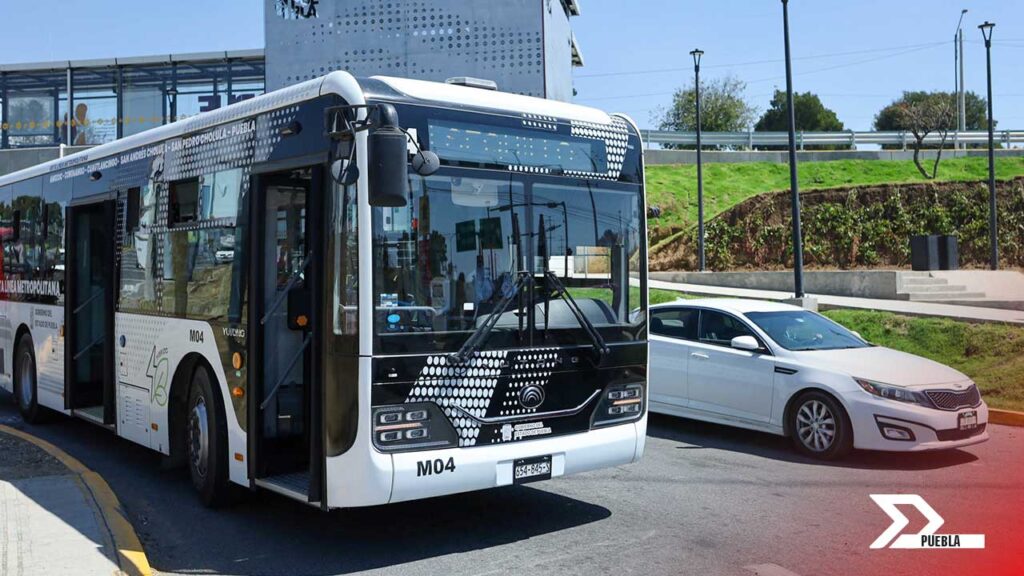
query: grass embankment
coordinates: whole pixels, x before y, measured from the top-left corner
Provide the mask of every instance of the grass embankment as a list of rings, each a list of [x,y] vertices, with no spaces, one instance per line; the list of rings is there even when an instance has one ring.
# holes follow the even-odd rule
[[[611,290],[602,288],[587,288],[575,287],[569,289],[570,294],[577,300],[590,298],[604,301],[610,305],[612,296]],[[650,288],[648,292],[649,304],[651,305],[674,301],[680,298],[691,298],[695,297],[685,293],[667,290]],[[640,287],[630,286],[630,307],[634,308],[640,305]]]
[[[789,189],[789,168],[787,163],[752,163],[716,163],[704,165],[705,216],[707,220],[750,197],[767,192]],[[646,186],[649,205],[662,207],[662,216],[650,222],[653,242],[663,241],[675,232],[695,226],[697,220],[696,165],[653,165],[646,168]],[[916,182],[926,182],[911,161],[853,160],[799,163],[799,183],[801,191],[839,187]],[[952,181],[981,181],[987,179],[987,157],[949,158],[942,160],[935,182]],[[1024,174],[1024,157],[1008,157],[996,159],[996,178],[1008,180]]]

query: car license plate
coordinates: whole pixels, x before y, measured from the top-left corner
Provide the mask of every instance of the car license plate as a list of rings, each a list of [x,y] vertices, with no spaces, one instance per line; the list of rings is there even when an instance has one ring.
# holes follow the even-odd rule
[[[978,425],[977,411],[967,411],[959,414],[958,419],[959,430],[963,431],[976,429]]]
[[[514,475],[513,480],[514,484],[519,484],[536,481],[550,479],[552,471],[551,455],[531,458],[519,459],[514,462]]]

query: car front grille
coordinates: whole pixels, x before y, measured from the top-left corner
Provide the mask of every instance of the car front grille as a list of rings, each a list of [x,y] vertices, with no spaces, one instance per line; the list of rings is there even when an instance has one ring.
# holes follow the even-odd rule
[[[950,411],[957,410],[962,408],[975,407],[979,405],[981,401],[980,394],[976,385],[972,384],[969,388],[961,391],[951,390],[929,390],[924,392],[938,409]]]

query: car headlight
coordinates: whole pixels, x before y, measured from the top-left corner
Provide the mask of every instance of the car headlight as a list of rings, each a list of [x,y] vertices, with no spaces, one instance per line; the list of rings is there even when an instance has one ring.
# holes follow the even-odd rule
[[[932,407],[932,403],[923,393],[910,390],[904,388],[859,378],[854,378],[860,387],[870,394],[880,397],[901,402],[915,404],[927,407]]]

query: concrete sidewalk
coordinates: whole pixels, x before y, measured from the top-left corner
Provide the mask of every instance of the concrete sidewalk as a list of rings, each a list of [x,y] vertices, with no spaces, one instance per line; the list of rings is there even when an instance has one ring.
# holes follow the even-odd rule
[[[131,560],[127,561],[118,533],[117,519],[112,518],[101,489],[98,494],[90,479],[74,466],[69,466],[62,453],[53,454],[42,444],[38,445],[23,432],[3,427],[0,431],[0,574],[14,576],[45,574],[95,574],[100,575],[149,573],[148,562],[142,571],[139,565]]]
[[[808,294],[818,301],[819,306],[823,308],[844,308],[876,310],[916,316],[944,317],[971,322],[997,322],[1017,324],[1024,324],[1024,311],[921,302],[861,298]],[[770,300],[784,300],[792,297],[792,293],[777,291],[746,289],[666,282],[650,279],[648,287],[683,292],[695,295],[748,298]]]

